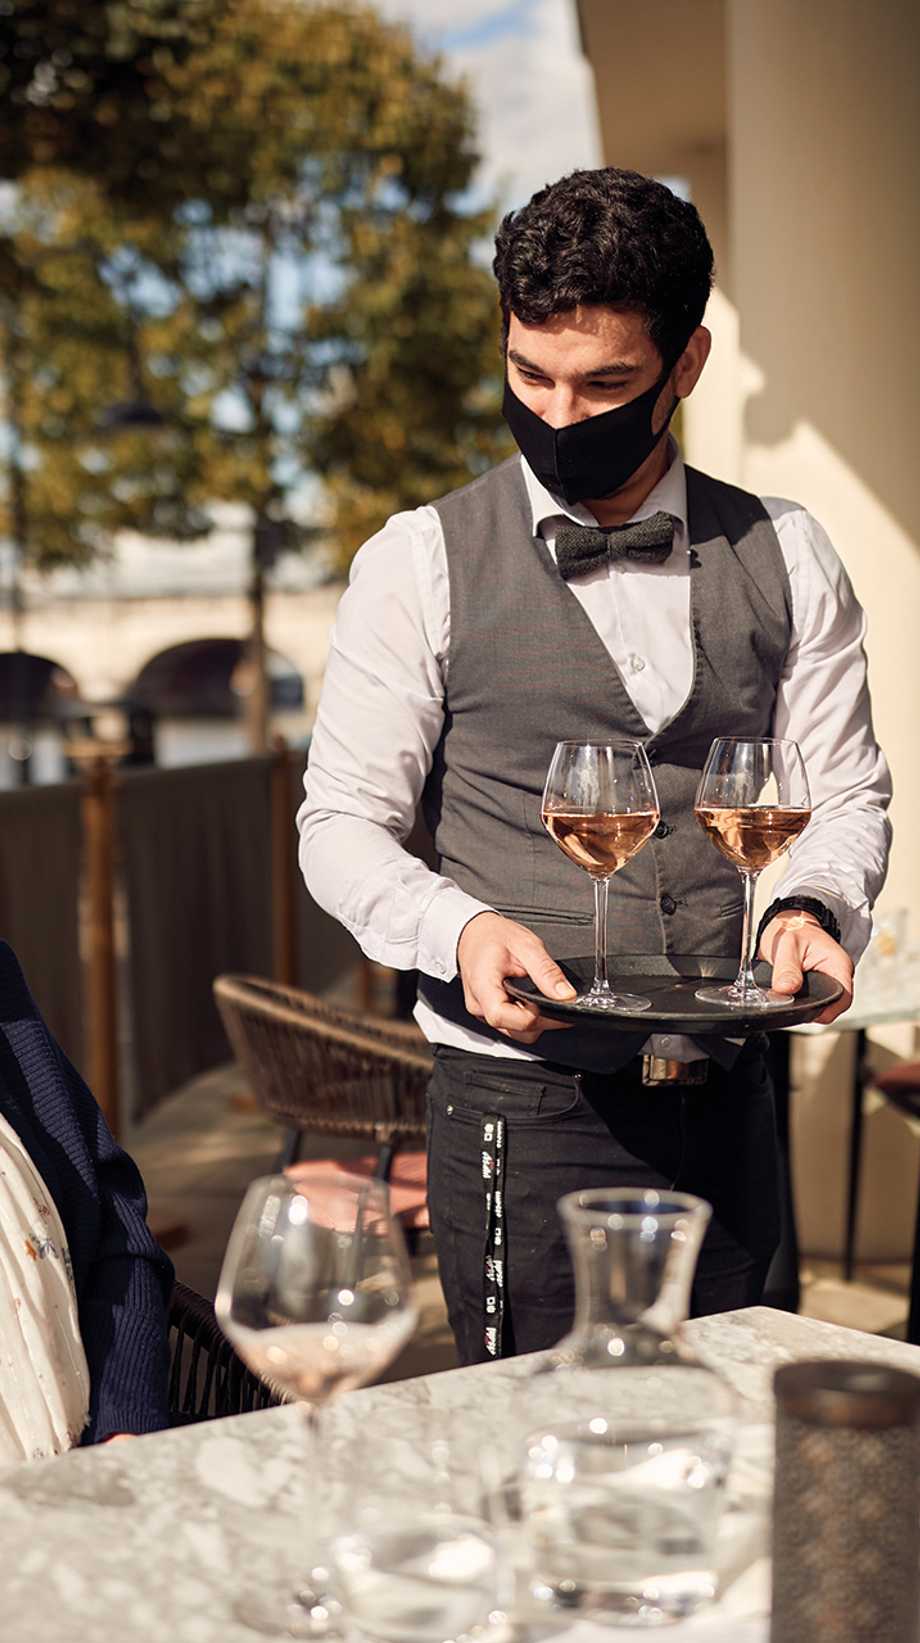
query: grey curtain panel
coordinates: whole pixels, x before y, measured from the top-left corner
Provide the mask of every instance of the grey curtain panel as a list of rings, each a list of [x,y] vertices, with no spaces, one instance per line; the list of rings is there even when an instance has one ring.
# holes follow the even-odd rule
[[[81,1067],[85,1056],[83,982],[79,948],[79,906],[81,851],[81,789],[78,783],[0,792],[0,936],[15,949],[32,992],[51,1029],[72,1061]]]
[[[133,1117],[138,1118],[164,1096],[198,1073],[231,1057],[211,993],[214,977],[227,970],[271,974],[270,759],[261,757],[200,767],[122,773],[119,780],[116,812],[129,931],[129,1003],[135,1067]]]

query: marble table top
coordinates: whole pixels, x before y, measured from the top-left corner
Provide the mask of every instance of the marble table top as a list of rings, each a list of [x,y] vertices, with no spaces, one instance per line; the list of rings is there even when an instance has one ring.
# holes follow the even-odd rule
[[[461,1427],[465,1447],[475,1450],[477,1423],[515,1394],[515,1383],[531,1369],[533,1360],[519,1359],[424,1377],[351,1393],[327,1413],[328,1428],[320,1477],[305,1476],[303,1427],[298,1409],[289,1406],[176,1430],[0,1472],[0,1584],[3,1643],[111,1643],[251,1643],[258,1634],[239,1618],[241,1590],[255,1579],[284,1591],[294,1576],[306,1518],[321,1522],[334,1481],[360,1464],[361,1445],[396,1424],[411,1437],[412,1424],[426,1409]],[[758,1307],[688,1323],[686,1334],[697,1350],[733,1383],[742,1401],[743,1417],[753,1435],[772,1419],[771,1375],[780,1364],[805,1357],[865,1358],[920,1373],[920,1348]],[[670,1638],[757,1643],[767,1638],[762,1570],[760,1595],[726,1627],[719,1619],[722,1606],[668,1631]],[[573,1643],[612,1636],[583,1622],[555,1635]],[[760,1488],[768,1499],[768,1473]]]

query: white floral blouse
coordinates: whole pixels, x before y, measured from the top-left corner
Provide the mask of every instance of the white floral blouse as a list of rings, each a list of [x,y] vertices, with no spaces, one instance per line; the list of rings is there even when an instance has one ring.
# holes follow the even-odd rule
[[[0,1114],[0,1466],[45,1458],[65,1451],[77,1444],[88,1419],[89,1375],[81,1337],[71,1263],[60,1215],[39,1173],[11,1124]]]

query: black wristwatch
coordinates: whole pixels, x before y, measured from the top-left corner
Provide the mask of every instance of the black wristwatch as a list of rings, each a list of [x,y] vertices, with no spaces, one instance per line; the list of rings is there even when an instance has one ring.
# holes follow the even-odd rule
[[[792,896],[784,898],[780,898],[771,903],[761,918],[754,947],[755,954],[759,952],[761,939],[766,928],[773,918],[783,911],[803,911],[813,916],[818,924],[839,944],[841,935],[839,923],[832,911],[819,899],[806,896]]]

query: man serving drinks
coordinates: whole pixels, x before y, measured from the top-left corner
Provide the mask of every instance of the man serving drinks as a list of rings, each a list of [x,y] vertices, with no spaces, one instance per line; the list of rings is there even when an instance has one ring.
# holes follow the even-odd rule
[[[737,959],[743,912],[739,874],[701,835],[693,804],[713,740],[777,738],[798,744],[810,787],[811,820],[796,844],[759,938],[776,993],[795,994],[806,971],[821,971],[844,988],[823,1021],[845,1010],[888,858],[890,777],[873,735],[863,647],[865,620],[840,561],[819,524],[797,503],[754,496],[686,466],[668,425],[705,368],[711,337],[702,323],[712,280],[712,251],[695,208],[652,179],[609,167],[565,176],[502,221],[494,261],[506,342],[505,416],[520,453],[453,494],[390,520],[358,553],[336,623],[299,814],[302,868],[312,896],[346,925],[371,959],[421,973],[416,1019],[436,1050],[430,1094],[429,1204],[448,1309],[462,1362],[552,1345],[570,1324],[574,1283],[554,1205],[563,1192],[595,1186],[675,1187],[705,1197],[715,1208],[692,1295],[700,1314],[756,1304],[778,1236],[776,1145],[764,1035],[702,1039],[566,1026],[506,992],[505,977],[529,977],[546,998],[575,996],[559,963],[592,951],[592,889],[551,840],[541,819],[544,782],[557,742],[639,742],[653,774],[661,816],[644,847],[611,879],[610,949],[619,955],[698,955]],[[402,848],[420,803],[434,838],[436,871]],[[668,1082],[649,1084],[649,1056],[669,1064]]]

